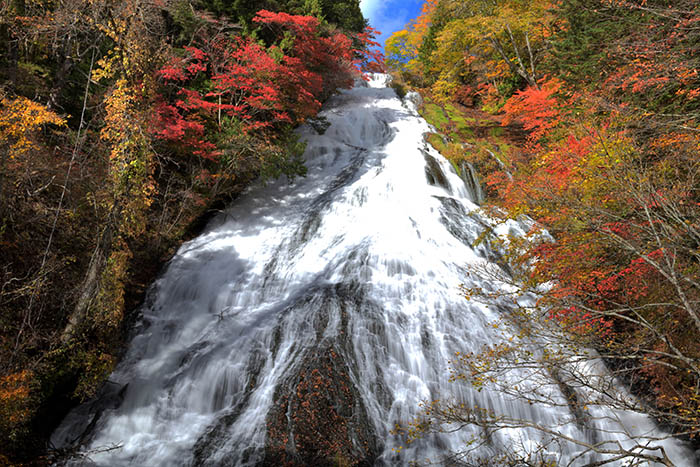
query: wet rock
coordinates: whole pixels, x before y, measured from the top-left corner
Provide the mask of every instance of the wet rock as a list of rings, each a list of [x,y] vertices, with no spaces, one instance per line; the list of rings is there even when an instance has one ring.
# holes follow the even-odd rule
[[[476,204],[480,205],[484,201],[485,197],[478,174],[478,173],[473,164],[463,161],[460,166],[460,175],[468,191],[470,200]]]
[[[445,189],[449,192],[451,192],[450,186],[448,181],[437,160],[426,152],[423,152],[426,162],[426,166],[425,170],[426,178],[429,184],[435,186],[439,186]]]
[[[308,124],[315,130],[317,134],[322,135],[326,132],[331,125],[327,118],[319,116],[315,118],[311,118],[307,120]]]
[[[277,391],[276,404],[269,414],[267,422],[268,432],[264,466],[335,466],[339,465],[356,466],[373,466],[379,453],[375,441],[376,437],[359,394],[351,378],[348,366],[339,350],[333,346],[319,348],[308,356],[292,377]]]

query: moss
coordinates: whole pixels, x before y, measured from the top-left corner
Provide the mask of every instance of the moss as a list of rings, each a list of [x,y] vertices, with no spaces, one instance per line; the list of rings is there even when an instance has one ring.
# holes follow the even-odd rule
[[[455,124],[459,130],[469,129],[473,125],[476,123],[476,119],[467,116],[451,104],[445,105],[445,110],[451,122]]]
[[[426,141],[431,145],[439,152],[443,155],[446,151],[447,147],[445,144],[441,135],[437,133],[430,133],[426,135]]]
[[[449,119],[440,106],[431,101],[427,100],[422,107],[420,112],[423,117],[429,123],[434,126],[439,130],[443,130],[449,123]]]
[[[462,171],[460,166],[459,166],[455,160],[449,159],[449,161],[456,173],[461,177],[462,177]]]
[[[508,128],[501,127],[497,119],[490,118],[477,110],[449,102],[439,105],[428,96],[421,110],[421,115],[437,129],[437,133],[426,134],[426,141],[442,154],[452,165],[456,172],[460,175],[463,162],[471,163],[484,179],[490,174],[502,170],[502,165],[509,166],[511,157],[518,151],[509,143],[511,136]],[[492,196],[496,193],[487,189],[487,196]]]

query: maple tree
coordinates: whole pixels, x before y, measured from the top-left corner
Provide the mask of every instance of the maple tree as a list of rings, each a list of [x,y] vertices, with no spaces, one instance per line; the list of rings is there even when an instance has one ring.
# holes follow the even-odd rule
[[[430,30],[432,18],[436,11],[438,0],[430,0],[423,3],[420,15],[409,23],[405,28],[395,32],[386,40],[385,48],[387,56],[387,65],[393,69],[402,72],[415,81],[423,77],[423,66],[419,55],[419,51]]]
[[[222,33],[203,38],[194,46],[185,46],[183,57],[175,57],[158,72],[170,96],[165,94],[156,105],[155,136],[186,151],[216,162],[225,154],[215,140],[225,128],[236,128],[241,134],[240,143],[245,139],[259,150],[276,139],[283,140],[288,129],[318,112],[323,99],[338,88],[350,87],[362,68],[370,68],[382,58],[371,50],[374,31],[369,28],[361,34],[347,35],[337,31],[323,31],[320,20],[310,16],[298,16],[261,10],[252,21],[269,30],[276,39],[268,47],[250,38],[239,37],[231,38]],[[236,144],[240,150],[224,156],[228,163],[247,158],[246,148]],[[291,166],[285,170],[291,175],[300,169],[294,152],[290,151]],[[356,42],[363,49],[356,49]],[[263,159],[259,165],[266,165]]]

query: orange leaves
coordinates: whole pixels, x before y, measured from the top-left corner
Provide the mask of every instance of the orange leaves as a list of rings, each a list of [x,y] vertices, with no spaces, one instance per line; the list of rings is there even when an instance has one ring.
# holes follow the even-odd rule
[[[636,104],[640,109],[651,113],[678,114],[678,109],[696,105],[690,102],[700,96],[700,80],[697,69],[697,59],[698,23],[700,23],[700,10],[695,2],[678,0],[671,9],[665,2],[650,1],[649,5],[642,7],[636,2],[622,1],[617,5],[622,11],[636,22],[638,26],[623,38],[612,41],[608,48],[608,55],[616,65],[604,82],[606,91]]]
[[[257,23],[271,25],[282,30],[289,30],[296,34],[303,35],[312,34],[316,31],[320,24],[318,19],[312,16],[291,15],[283,12],[273,12],[266,10],[260,10],[252,21]]]
[[[549,313],[549,319],[555,320],[569,332],[582,337],[587,337],[595,339],[602,339],[607,337],[611,332],[612,326],[612,322],[603,318],[596,317],[590,313],[582,311],[575,307],[570,307],[565,309],[551,310]]]
[[[319,93],[323,83],[317,74],[303,73],[300,60],[285,56],[278,60],[272,55],[280,50],[273,47],[270,52],[256,42],[244,39],[212,38],[201,44],[211,52],[206,54],[201,48],[189,47],[186,59],[174,60],[159,70],[159,74],[175,95],[170,102],[162,95],[155,109],[155,136],[180,146],[204,158],[214,160],[218,157],[216,147],[209,139],[211,130],[219,131],[223,118],[234,118],[240,121],[243,133],[262,132],[275,126],[293,122],[288,111],[293,111],[297,119],[319,110],[320,104],[313,94]],[[206,89],[201,86],[201,78],[206,78],[211,83]]]
[[[347,80],[347,75],[353,71],[358,72],[365,67],[381,70],[383,58],[380,53],[370,50],[380,45],[374,39],[378,33],[374,28],[366,27],[360,34],[347,35],[339,32],[329,33],[323,30],[320,23],[316,18],[309,16],[290,15],[285,13],[275,13],[265,10],[260,10],[252,21],[267,26],[275,31],[280,39],[285,34],[291,34],[294,38],[290,55],[301,61],[306,70],[322,74],[327,81],[335,72],[345,77],[341,78],[346,80],[341,87],[348,87],[352,85],[352,79]],[[357,41],[357,46],[353,46],[353,40]]]
[[[535,232],[507,246],[505,258],[521,285],[520,291],[537,293],[537,308],[568,332],[565,344],[580,342],[604,350],[613,370],[624,368],[624,376],[644,394],[657,394],[657,416],[674,421],[677,431],[697,431],[700,402],[697,335],[700,292],[698,273],[699,215],[698,176],[700,74],[697,69],[697,45],[700,38],[700,7],[697,1],[576,0],[556,3],[546,14],[553,16],[553,22],[532,15],[534,2],[523,2],[527,7],[520,19],[513,14],[516,2],[490,2],[494,13],[477,12],[467,19],[452,11],[444,19],[448,24],[435,39],[438,47],[430,58],[448,72],[433,81],[452,93],[460,79],[473,80],[482,104],[496,112],[503,97],[516,90],[504,107],[503,126],[518,123],[529,133],[523,158],[506,162],[510,172],[487,173],[487,183],[498,190],[502,218],[531,217],[556,240],[552,242]],[[530,80],[517,69],[519,64],[534,77],[529,60],[560,79]],[[531,85],[517,92],[523,79],[508,87],[515,72]],[[445,2],[459,5],[462,12],[483,2]],[[486,302],[494,296],[471,291],[471,295]],[[546,24],[557,25],[549,36]],[[500,45],[504,54],[491,53]],[[513,39],[507,34],[506,23],[513,32]]]
[[[396,70],[407,71],[419,75],[423,75],[422,64],[418,58],[419,50],[423,44],[428,33],[433,20],[433,16],[439,2],[438,0],[426,0],[423,4],[421,14],[403,29],[395,32],[387,39],[385,48],[387,55],[387,62],[392,69]]]
[[[425,32],[431,24],[432,20],[432,16],[436,9],[439,3],[439,0],[425,0],[422,7],[420,15],[415,19],[413,23],[416,30]]]
[[[503,122],[504,127],[516,120],[520,121],[523,125],[524,129],[530,132],[529,139],[533,143],[543,138],[551,130],[559,125],[562,110],[556,96],[560,90],[563,83],[555,78],[544,82],[539,89],[531,86],[522,91],[518,92],[508,100],[503,108],[505,115]]]
[[[0,88],[0,209],[9,201],[5,197],[6,177],[12,179],[25,177],[31,172],[25,169],[29,167],[34,169],[46,163],[42,161],[40,131],[45,125],[66,126],[65,120],[42,105],[23,97],[7,97]]]
[[[385,59],[384,55],[379,51],[380,43],[374,39],[382,33],[368,25],[363,32],[355,35],[354,39],[359,42],[360,47],[354,51],[357,57],[353,62],[354,66],[359,70],[363,72],[375,73],[377,72],[382,73],[386,72]]]
[[[9,433],[20,425],[28,421],[30,414],[30,384],[34,376],[32,372],[28,370],[8,374],[0,379],[0,426]]]
[[[37,148],[35,140],[35,132],[41,127],[48,124],[60,126],[65,126],[65,120],[42,105],[23,97],[11,98],[0,94],[0,140],[5,144],[9,144],[9,158],[13,159]]]

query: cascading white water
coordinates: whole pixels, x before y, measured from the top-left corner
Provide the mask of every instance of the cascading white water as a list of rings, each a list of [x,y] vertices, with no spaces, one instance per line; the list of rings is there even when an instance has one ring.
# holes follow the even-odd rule
[[[120,448],[90,456],[95,463],[106,466],[237,465],[282,465],[286,462],[313,465],[399,465],[427,458],[438,461],[451,450],[460,450],[479,430],[470,426],[449,435],[431,435],[396,452],[405,442],[390,432],[396,424],[408,422],[420,413],[419,401],[448,397],[548,426],[557,426],[575,418],[566,406],[531,405],[489,390],[476,391],[465,382],[450,383],[447,366],[455,352],[474,352],[502,337],[489,323],[498,318],[498,311],[465,301],[457,285],[497,287],[466,273],[467,266],[497,258],[487,246],[471,247],[488,222],[477,210],[464,183],[444,158],[424,143],[423,134],[430,129],[407,98],[402,102],[386,84],[387,77],[378,74],[368,86],[358,86],[331,99],[322,114],[332,124],[323,136],[306,127],[301,130],[307,142],[308,176],[293,182],[279,181],[252,189],[212,223],[204,234],[183,246],[154,286],[127,353],[99,400],[72,411],[51,439],[57,447],[79,442],[87,450],[121,444]],[[524,449],[546,438],[531,428],[496,431],[475,453],[488,458],[505,448]],[[652,422],[638,416],[631,427],[622,427],[619,420],[597,421],[586,427],[569,422],[560,430],[576,439],[595,441],[597,432],[655,432]],[[581,448],[564,443],[550,456],[561,465],[573,459]],[[669,452],[680,465],[684,462],[685,451],[668,442]],[[516,234],[527,228],[513,222],[503,227]],[[578,465],[593,460],[588,454],[574,462]],[[564,400],[563,394],[551,393],[552,399]]]

